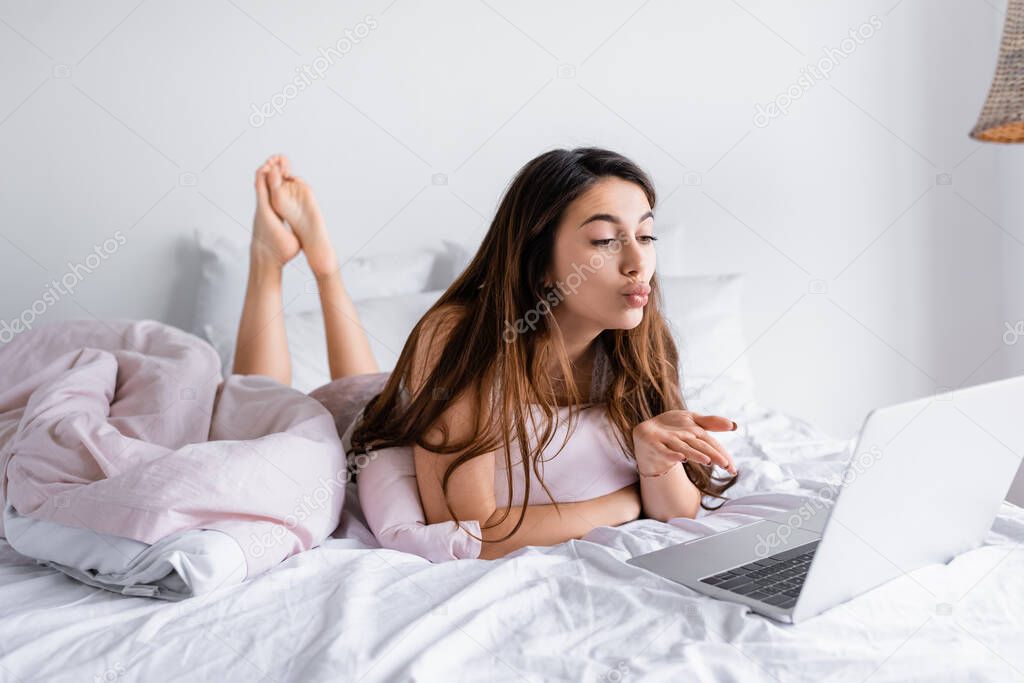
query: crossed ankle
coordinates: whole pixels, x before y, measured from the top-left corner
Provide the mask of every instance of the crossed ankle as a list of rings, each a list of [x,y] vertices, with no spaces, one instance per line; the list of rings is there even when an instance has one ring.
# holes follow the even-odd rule
[[[319,282],[323,282],[335,277],[340,278],[341,275],[339,266],[335,265],[334,267],[323,267],[313,268],[311,264],[311,269],[313,272],[315,279]]]
[[[311,245],[303,245],[303,250],[308,264],[315,277],[319,280],[327,279],[340,272],[340,264],[335,252],[329,242],[319,241]]]
[[[266,272],[281,271],[286,263],[280,256],[274,254],[272,250],[254,243],[250,248],[250,271]]]

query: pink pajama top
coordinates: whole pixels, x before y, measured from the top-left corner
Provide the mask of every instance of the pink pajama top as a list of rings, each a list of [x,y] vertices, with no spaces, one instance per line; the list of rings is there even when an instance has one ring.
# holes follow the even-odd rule
[[[557,407],[557,419],[552,437],[542,451],[536,465],[551,496],[546,492],[531,467],[529,504],[545,504],[553,502],[569,502],[593,499],[637,482],[638,476],[635,464],[621,448],[616,438],[616,430],[607,415],[606,404],[601,401],[610,379],[606,356],[600,347],[596,356],[589,403],[576,408],[575,424],[568,442],[562,447],[567,430],[570,408],[566,406]],[[526,483],[522,465],[523,455],[518,443],[513,442],[511,447],[513,494],[512,505],[521,505],[525,497]],[[508,504],[508,474],[504,449],[499,448],[495,453],[495,493],[499,510]],[[542,424],[544,413],[539,405],[527,404],[538,425]],[[530,445],[535,445],[539,435],[534,435]],[[527,430],[531,424],[528,412],[526,419]]]
[[[433,562],[478,557],[482,543],[462,529],[480,537],[480,524],[476,520],[461,522],[462,530],[451,521],[427,525],[417,489],[412,445],[372,450],[369,454],[350,455],[350,467],[357,472],[357,490],[360,505],[369,527],[382,547],[417,554]],[[591,499],[613,492],[638,481],[636,465],[620,448],[602,398],[611,378],[606,353],[598,346],[589,403],[578,407],[573,432],[563,448],[570,407],[557,407],[558,418],[551,438],[540,454],[535,467],[556,502],[571,502]],[[389,372],[339,379],[311,393],[335,414],[339,430],[345,425],[342,442],[347,452],[351,450],[351,434],[363,411],[349,419],[355,401],[365,404],[383,386]],[[513,505],[522,505],[526,489],[520,445],[514,440],[511,445]],[[508,476],[504,448],[495,451],[495,493],[498,509],[503,509],[508,502]],[[552,501],[531,468],[529,505],[548,504]],[[539,405],[529,404],[526,419],[527,431],[531,431],[530,413],[538,426],[545,419]],[[536,434],[530,442],[536,444]]]

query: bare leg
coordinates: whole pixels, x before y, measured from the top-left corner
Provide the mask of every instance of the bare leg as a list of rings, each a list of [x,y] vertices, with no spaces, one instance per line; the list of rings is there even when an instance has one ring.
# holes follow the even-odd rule
[[[320,300],[323,313],[330,371],[332,380],[353,375],[376,373],[380,371],[366,335],[359,320],[357,311],[350,297],[344,287],[340,270],[335,270],[322,277],[317,275]]]
[[[288,158],[281,155],[279,162],[280,173],[273,169],[268,177],[271,203],[275,210],[288,222],[299,241],[317,281],[324,321],[331,380],[354,375],[377,373],[379,369],[353,303],[344,286],[336,254],[331,244],[324,220],[309,185],[300,178],[292,175]]]
[[[255,374],[268,376],[286,385],[291,384],[291,369],[282,307],[282,271],[284,264],[296,256],[300,248],[299,240],[274,211],[270,203],[269,186],[270,173],[278,166],[273,156],[257,171],[255,180],[257,203],[253,227],[253,238],[250,247],[250,266],[248,283],[236,343],[233,372],[244,375]]]

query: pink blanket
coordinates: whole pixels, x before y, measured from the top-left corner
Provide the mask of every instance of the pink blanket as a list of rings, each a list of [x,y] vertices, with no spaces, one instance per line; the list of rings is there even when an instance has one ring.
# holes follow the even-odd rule
[[[154,321],[75,321],[31,330],[0,348],[0,511],[10,504],[24,516],[124,537],[151,544],[177,531],[212,528],[230,534],[243,548],[249,578],[321,542],[338,526],[347,477],[344,455],[332,416],[318,401],[263,376],[221,378],[218,356],[212,347],[196,337]]]

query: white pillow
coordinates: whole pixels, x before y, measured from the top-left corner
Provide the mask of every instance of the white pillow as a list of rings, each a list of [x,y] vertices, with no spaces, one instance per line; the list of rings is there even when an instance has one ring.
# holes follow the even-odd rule
[[[724,414],[742,413],[754,404],[754,383],[746,350],[747,343],[743,329],[741,307],[744,279],[740,272],[714,275],[674,276],[659,275],[665,316],[678,347],[681,360],[681,386],[689,408],[698,412]],[[379,296],[353,300],[381,372],[390,371],[394,366],[411,330],[426,311],[440,296],[444,289],[439,288],[403,296]],[[292,362],[293,386],[305,393],[330,381],[322,316],[314,293],[315,307],[299,310],[287,309],[285,320]],[[428,284],[444,287],[465,267],[466,255],[457,244],[445,241],[445,248],[437,258]],[[208,339],[219,351],[229,373],[239,311],[230,325],[218,325],[207,316]],[[201,283],[200,292],[212,288],[214,268],[226,269],[208,253],[205,257],[211,261],[203,276],[212,282]],[[365,281],[375,280],[374,264],[366,268]],[[241,275],[242,284],[238,307],[244,292],[245,275]],[[346,278],[347,290],[360,293],[366,290],[353,289]],[[387,272],[386,262],[376,272]]]
[[[368,338],[381,372],[390,372],[394,367],[413,327],[445,290],[436,290],[401,296],[366,299],[354,302],[362,326]],[[329,382],[330,378],[325,335],[321,310],[293,314],[286,314],[285,320],[292,363],[292,387],[306,393]]]
[[[225,374],[229,374],[233,359],[234,346],[248,279],[249,247],[241,240],[197,230],[195,234],[200,270],[192,332],[210,342],[219,353]],[[453,269],[465,259],[464,250],[455,243],[444,241],[441,248],[418,248],[350,259],[341,269],[347,291],[354,301],[420,292],[445,286],[454,278]],[[283,299],[288,314],[318,311],[320,306],[315,279],[301,254],[283,269]]]
[[[713,275],[679,276],[658,276],[662,291],[663,311],[678,347],[681,361],[681,384],[688,407],[696,412],[720,414],[741,413],[755,402],[754,383],[746,350],[747,344],[742,325],[741,304],[744,280],[742,272]]]

